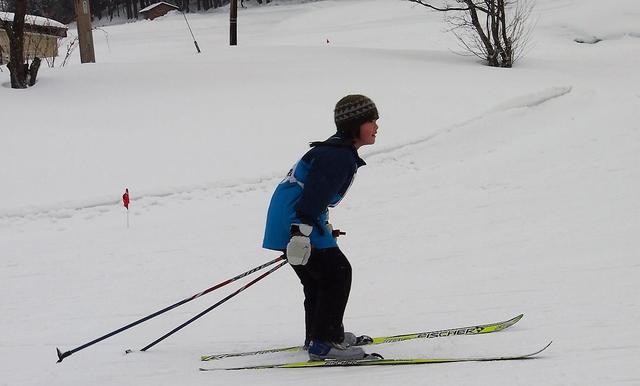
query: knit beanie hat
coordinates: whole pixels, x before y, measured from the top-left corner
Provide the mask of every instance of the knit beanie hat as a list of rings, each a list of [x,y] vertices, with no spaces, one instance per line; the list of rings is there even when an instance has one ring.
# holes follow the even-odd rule
[[[345,134],[350,138],[358,138],[360,126],[364,123],[378,119],[379,115],[375,104],[371,99],[363,95],[355,94],[357,95],[347,95],[337,102],[334,112],[334,119],[338,132]]]

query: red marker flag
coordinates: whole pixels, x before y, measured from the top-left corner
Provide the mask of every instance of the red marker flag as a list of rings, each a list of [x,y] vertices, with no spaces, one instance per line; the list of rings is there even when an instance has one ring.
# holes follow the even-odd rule
[[[130,201],[129,196],[129,192],[127,187],[125,190],[125,192],[122,197],[123,201],[123,203],[124,207],[128,210],[129,203]]]

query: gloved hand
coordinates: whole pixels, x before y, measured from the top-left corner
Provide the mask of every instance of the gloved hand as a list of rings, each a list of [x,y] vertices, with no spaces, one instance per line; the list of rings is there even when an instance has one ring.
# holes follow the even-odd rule
[[[291,265],[306,265],[311,253],[311,245],[309,236],[313,230],[312,226],[305,224],[291,224],[291,239],[287,245],[286,254],[288,261]]]
[[[326,224],[326,228],[332,236],[332,237],[337,239],[338,237],[342,235],[346,235],[346,232],[344,232],[339,229],[334,229],[332,224],[331,223],[327,221]]]
[[[328,233],[330,234],[335,238],[334,234],[334,230],[333,225],[329,222],[327,221],[325,225],[326,229],[330,232]]]

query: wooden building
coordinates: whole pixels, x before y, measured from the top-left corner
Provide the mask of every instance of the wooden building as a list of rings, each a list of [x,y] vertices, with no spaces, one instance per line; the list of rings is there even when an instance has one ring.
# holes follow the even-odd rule
[[[30,15],[26,15],[24,29],[25,33],[24,48],[24,59],[31,60],[36,57],[43,58],[56,57],[58,54],[58,39],[62,38],[67,36],[67,27],[63,24],[51,19]],[[13,13],[4,12],[0,12],[0,64],[6,64],[9,60],[9,41],[8,36],[4,28],[11,28],[13,20]]]
[[[138,12],[143,15],[145,19],[153,20],[158,17],[166,15],[169,12],[173,10],[178,10],[180,9],[176,6],[166,2],[159,2],[152,4]]]

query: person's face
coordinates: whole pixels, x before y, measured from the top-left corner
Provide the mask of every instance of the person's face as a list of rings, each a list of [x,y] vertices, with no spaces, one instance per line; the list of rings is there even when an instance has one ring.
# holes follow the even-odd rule
[[[377,131],[378,129],[377,120],[373,120],[365,123],[361,125],[359,138],[356,139],[355,143],[355,147],[358,148],[365,145],[370,145],[375,143]]]

